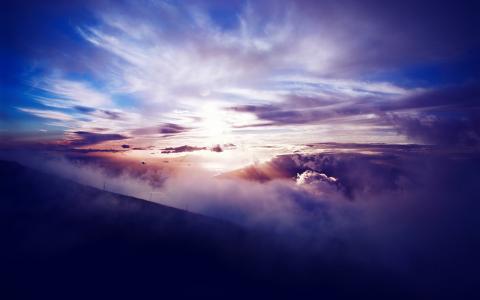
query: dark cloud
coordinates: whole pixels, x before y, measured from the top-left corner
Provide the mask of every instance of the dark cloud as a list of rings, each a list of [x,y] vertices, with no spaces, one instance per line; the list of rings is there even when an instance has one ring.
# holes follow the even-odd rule
[[[223,148],[219,145],[214,145],[216,146],[213,146],[210,150],[214,152],[223,152]]]
[[[82,106],[77,105],[73,108],[82,113],[90,115],[96,114],[98,116],[102,118],[113,120],[120,120],[122,117],[122,113],[109,110],[99,109],[94,108],[90,107]]]
[[[229,109],[238,112],[246,112],[255,114],[259,119],[269,121],[271,121],[266,123],[248,125],[242,127],[257,127],[277,125],[306,124],[305,123],[315,122],[326,119],[333,116],[335,114],[332,110],[327,111],[323,110],[307,109],[309,110],[301,109],[294,109],[289,107],[289,105],[284,106],[280,105],[267,105],[263,106],[243,105],[239,105],[234,107],[228,108]]]
[[[83,106],[74,106],[74,109],[78,110],[80,112],[85,113],[87,114],[92,113],[96,111],[96,109],[94,108]]]
[[[407,136],[416,142],[457,145],[477,145],[480,139],[480,90],[478,82],[467,84],[416,92],[394,99],[379,96],[353,97],[349,98],[345,96],[341,105],[322,105],[325,101],[324,97],[316,98],[310,98],[306,101],[295,97],[287,99],[280,104],[259,106],[249,105],[239,105],[226,109],[238,112],[253,113],[257,118],[269,122],[242,126],[249,127],[319,123],[331,124],[338,121],[344,122],[342,118],[354,116],[361,117],[352,123],[368,123],[374,125],[390,126],[391,130]],[[374,115],[376,118],[366,118],[361,116],[367,114]]]
[[[428,146],[410,145],[366,144],[344,144],[328,143],[312,145],[310,146],[324,150],[319,154],[291,154],[278,156],[265,163],[253,165],[245,168],[224,174],[220,177],[231,178],[241,178],[254,181],[265,182],[278,179],[285,179],[294,180],[303,175],[318,174],[314,176],[320,179],[324,177],[327,179],[335,178],[335,187],[349,199],[354,199],[366,194],[373,195],[388,191],[397,191],[405,189],[415,180],[415,175],[411,173],[412,164],[409,160],[414,156],[421,157],[436,155],[436,149]]]
[[[130,147],[130,145],[126,144],[121,145],[121,147],[125,149],[131,148]]]
[[[229,144],[224,144],[222,145],[218,144],[211,147],[203,147],[186,145],[175,147],[169,147],[161,149],[161,153],[176,153],[191,152],[205,150],[209,150],[213,152],[222,152],[225,150],[231,150],[236,148],[236,145],[235,145],[231,143],[227,143]]]
[[[475,81],[469,83],[458,85],[432,89],[422,92],[415,93],[410,96],[404,97],[398,101],[384,101],[377,104],[379,110],[384,111],[390,111],[412,109],[424,109],[428,108],[433,109],[450,109],[454,111],[460,109],[474,109],[480,106],[480,81]]]
[[[97,149],[93,148],[83,149],[73,149],[69,148],[67,149],[61,149],[61,151],[67,153],[80,153],[84,154],[91,153],[119,153],[124,152],[127,150],[108,149]],[[53,149],[49,149],[47,150],[51,150]]]
[[[81,131],[77,131],[73,133],[77,136],[68,142],[68,145],[73,146],[84,146],[93,145],[108,141],[121,140],[128,139],[128,137],[120,134],[104,134],[91,132]]]
[[[168,135],[179,134],[185,132],[189,130],[189,128],[179,125],[171,123],[165,123],[160,125],[151,127],[139,128],[132,131],[132,134],[137,135],[146,135],[163,134]]]
[[[122,113],[106,110],[100,110],[100,111],[105,118],[113,120],[117,120],[121,119],[122,115]]]
[[[260,106],[250,105],[237,105],[239,106],[234,106],[227,109],[237,112],[245,112],[254,113],[270,111],[276,109],[271,105]]]
[[[0,142],[0,150],[17,151],[26,151],[24,150],[43,152],[62,152],[66,154],[73,153],[118,153],[127,151],[125,147],[121,147],[124,149],[115,149],[85,148],[74,148],[78,146],[91,146],[108,140],[117,140],[114,134],[112,139],[107,136],[96,140],[91,138],[84,140],[83,137],[60,142],[54,142],[50,141],[42,142],[23,141],[13,140],[9,141],[7,140]],[[95,141],[95,143],[91,143]]]
[[[478,82],[458,87],[452,87],[428,92],[408,98],[401,102],[381,107],[385,113],[380,115],[380,120],[394,127],[399,133],[407,136],[417,142],[455,146],[455,145],[468,146],[476,146],[480,144],[480,90]],[[414,112],[408,111],[414,109]],[[403,112],[407,109],[407,113]]]
[[[431,144],[435,144],[455,146],[476,146],[480,145],[480,115],[479,111],[472,111],[470,112],[464,112],[459,116],[452,112],[440,112],[422,113],[412,116],[403,116],[395,114],[389,114],[385,116],[386,120],[396,128],[400,134],[404,134],[414,141]]]
[[[358,94],[354,95],[337,91],[325,96],[303,96],[293,95],[285,96],[282,101],[276,104],[260,105],[238,105],[225,108],[236,112],[253,113],[258,119],[269,122],[261,123],[256,123],[241,127],[253,127],[279,125],[287,125],[304,124],[322,122],[331,122],[341,118],[358,115],[369,114],[376,114],[385,111],[400,109],[400,107],[395,107],[396,103],[403,103],[403,101],[407,101],[408,97],[403,97],[397,96],[397,101],[393,101],[387,93],[369,91],[363,95]],[[347,87],[354,89],[360,89],[360,87]]]
[[[205,147],[198,147],[194,146],[184,145],[185,146],[173,147],[169,147],[162,149],[161,153],[177,153],[190,152],[204,150],[208,149]]]
[[[259,127],[265,127],[278,125],[276,123],[272,122],[264,122],[262,123],[245,124],[241,125],[234,125],[233,128],[237,128],[240,129],[244,128]]]
[[[188,130],[188,128],[175,124],[169,123],[167,123],[165,124],[159,128],[160,132],[160,133],[169,134],[175,134],[184,132]]]

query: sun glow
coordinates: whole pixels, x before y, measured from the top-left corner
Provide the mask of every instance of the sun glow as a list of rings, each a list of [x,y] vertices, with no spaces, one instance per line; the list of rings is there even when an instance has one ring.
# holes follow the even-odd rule
[[[223,110],[213,103],[206,103],[201,109],[201,114],[200,112],[201,120],[200,126],[201,135],[205,137],[206,144],[214,145],[216,144],[221,145],[230,143],[231,136],[232,132],[230,123],[228,121],[228,117],[227,112]]]

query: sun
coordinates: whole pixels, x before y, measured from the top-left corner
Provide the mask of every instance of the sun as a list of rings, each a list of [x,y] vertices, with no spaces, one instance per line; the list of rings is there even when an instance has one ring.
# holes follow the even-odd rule
[[[222,145],[230,142],[231,135],[232,129],[228,120],[228,114],[223,110],[219,107],[213,103],[208,103],[201,107],[200,115],[201,117],[200,130],[200,134],[205,137],[207,143],[212,145],[217,144]]]

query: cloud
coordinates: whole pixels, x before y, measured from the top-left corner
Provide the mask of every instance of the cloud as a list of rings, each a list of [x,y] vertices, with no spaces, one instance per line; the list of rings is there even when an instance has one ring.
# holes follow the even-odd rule
[[[177,153],[190,152],[204,150],[208,149],[205,147],[200,147],[185,145],[183,146],[173,147],[169,147],[162,149],[161,153]]]
[[[94,116],[100,118],[108,119],[113,120],[118,120],[122,119],[122,117],[123,113],[119,111],[108,110],[91,108],[92,107],[80,106],[74,106],[74,109],[82,113],[86,114],[90,116]]]
[[[334,177],[330,177],[322,173],[317,172],[315,171],[307,170],[300,174],[297,174],[297,178],[296,183],[300,185],[309,184],[311,184],[317,182],[317,181],[324,182],[331,184],[335,184],[338,180],[338,179]]]
[[[33,115],[42,118],[57,120],[62,121],[73,121],[73,118],[69,115],[58,111],[27,108],[21,108],[20,106],[19,110]]]
[[[120,112],[111,111],[107,110],[100,110],[99,112],[105,116],[105,118],[113,120],[118,120],[122,118],[122,113]]]
[[[345,198],[353,200],[369,195],[376,195],[388,191],[394,192],[409,189],[416,175],[412,174],[410,168],[416,169],[411,164],[409,157],[414,154],[420,157],[434,154],[436,149],[428,146],[408,145],[398,145],[370,144],[366,145],[358,144],[326,144],[310,145],[315,149],[321,149],[323,153],[303,153],[279,155],[266,162],[257,164],[224,174],[222,177],[229,178],[239,178],[251,181],[264,182],[281,179],[287,179],[302,186],[313,186],[317,185],[335,189],[338,193],[343,194]]]
[[[223,148],[219,145],[214,145],[216,146],[213,146],[210,150],[214,152],[223,152]]]
[[[37,101],[48,107],[62,108],[83,107],[107,107],[112,105],[112,100],[107,94],[103,93],[92,87],[89,83],[80,81],[66,79],[62,78],[49,77],[43,78],[39,81],[34,83],[34,86],[45,93],[46,93],[46,96],[40,96],[36,98]]]
[[[382,120],[388,124],[394,126],[399,133],[407,135],[414,141],[428,143],[454,146],[458,145],[463,146],[475,146],[479,145],[480,139],[480,115],[478,111],[480,108],[480,91],[477,81],[463,86],[446,88],[442,90],[431,91],[408,99],[402,103],[397,103],[395,108],[381,116]]]
[[[355,125],[369,126],[372,131],[376,128],[389,131],[395,131],[399,134],[407,136],[411,141],[426,143],[457,145],[474,145],[478,144],[480,130],[479,123],[480,117],[477,112],[480,107],[480,95],[477,82],[446,88],[418,90],[393,95],[376,95],[353,97],[346,96],[339,100],[331,101],[324,97],[313,97],[288,99],[275,105],[239,105],[226,108],[236,112],[254,114],[257,118],[269,122],[247,124],[241,128],[307,124],[339,124],[345,126],[350,124],[355,132]]]
[[[405,115],[397,114],[390,114],[386,116],[386,120],[395,126],[400,134],[408,135],[413,140],[425,143],[455,146],[476,146],[480,145],[480,114],[473,112],[464,112],[459,114],[462,116],[456,116],[446,112],[424,112],[426,113],[409,114]]]
[[[213,152],[222,152],[225,150],[230,150],[235,149],[235,145],[230,143],[231,144],[226,144],[222,146],[223,145],[218,144],[211,147],[203,147],[186,145],[175,147],[171,147],[163,148],[161,152],[162,153],[168,154],[173,153],[178,153],[191,152],[205,150],[209,150]]]
[[[65,149],[63,148],[58,148],[57,150],[65,153],[72,154],[79,154],[98,153],[119,153],[127,151],[128,150],[108,149],[102,149],[90,148],[86,149],[84,148],[80,149],[70,148]],[[46,150],[55,150],[51,147],[46,147]]]
[[[179,134],[185,132],[189,130],[189,128],[181,126],[181,125],[170,123],[166,123],[156,126],[133,129],[131,133],[134,135],[145,135],[166,134],[164,135]]]
[[[91,132],[81,131],[73,132],[74,138],[68,141],[68,145],[73,146],[85,146],[98,144],[103,142],[128,139],[128,137],[120,134],[104,134]]]
[[[83,113],[90,114],[88,113],[92,113],[96,111],[96,109],[94,108],[84,106],[76,105],[78,106],[74,106],[73,108]]]

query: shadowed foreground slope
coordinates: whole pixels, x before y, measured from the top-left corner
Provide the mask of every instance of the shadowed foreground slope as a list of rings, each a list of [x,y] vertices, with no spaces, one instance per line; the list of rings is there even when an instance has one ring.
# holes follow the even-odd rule
[[[229,223],[138,199],[111,193],[88,187],[50,175],[35,171],[10,162],[0,162],[1,216],[2,269],[0,274],[3,287],[1,293],[10,294],[3,299],[28,298],[114,298],[159,298],[204,297],[229,299],[236,298],[270,297],[303,299],[364,297],[375,298],[401,298],[421,295],[422,291],[415,291],[415,283],[374,265],[362,266],[346,261],[301,254],[280,246],[279,240],[257,232],[250,232]]]
[[[18,296],[61,295],[70,297],[104,292],[106,296],[119,295],[126,296],[129,292],[133,296],[158,289],[158,293],[196,294],[204,292],[205,288],[214,293],[211,280],[223,280],[222,286],[229,283],[221,277],[226,273],[233,275],[222,253],[235,253],[235,243],[241,243],[245,235],[242,230],[228,223],[138,199],[102,191],[28,169],[14,163],[0,162],[2,200],[1,204],[3,236],[2,256],[8,260],[7,265],[2,271],[7,289]]]

